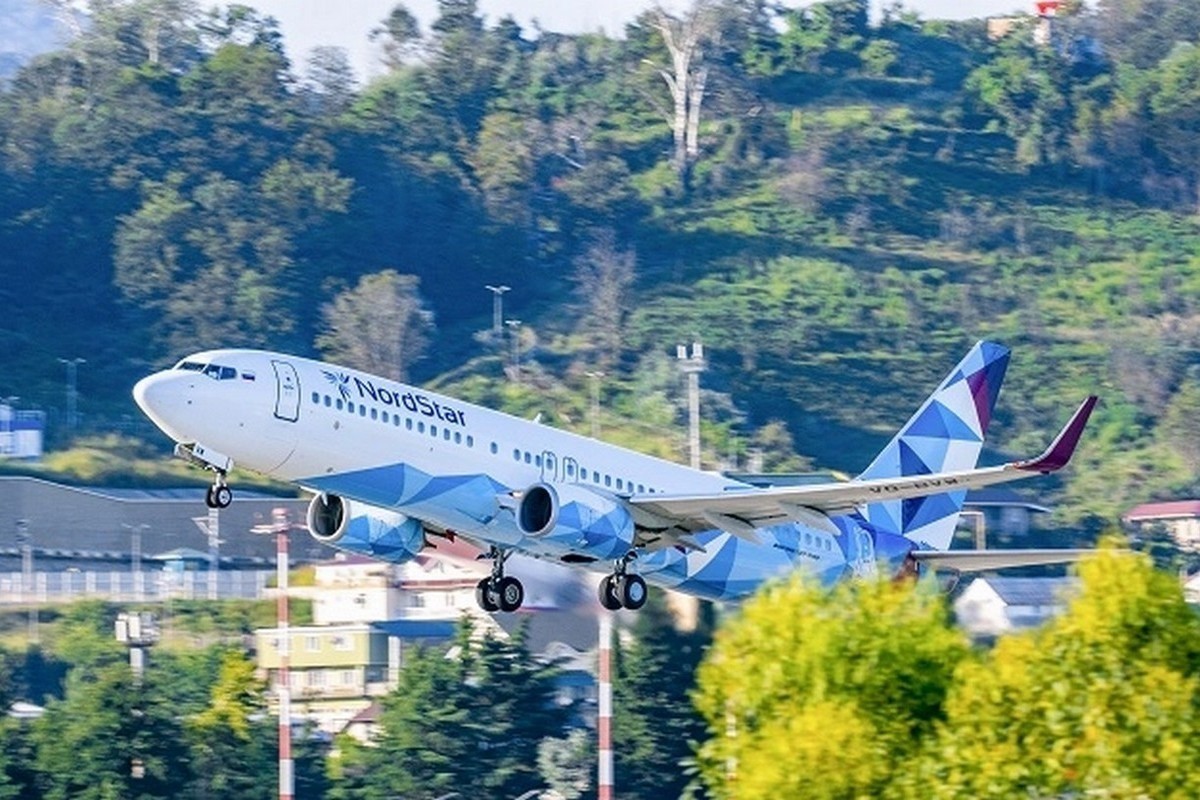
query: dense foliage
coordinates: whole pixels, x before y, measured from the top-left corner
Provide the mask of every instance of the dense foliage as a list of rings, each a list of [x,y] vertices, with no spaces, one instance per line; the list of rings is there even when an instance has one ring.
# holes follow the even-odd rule
[[[523,31],[509,18],[489,23],[472,0],[442,0],[430,31],[400,6],[375,31],[388,71],[360,87],[338,49],[319,49],[306,66],[288,64],[275,22],[243,6],[205,14],[190,0],[149,3],[91,2],[91,22],[61,48],[26,63],[0,89],[0,347],[7,355],[1,394],[59,410],[61,357],[80,356],[81,407],[92,430],[139,429],[127,389],[142,371],[208,345],[253,345],[309,353],[397,353],[397,336],[416,337],[392,370],[450,388],[582,428],[589,390],[587,371],[604,370],[605,435],[673,455],[680,443],[661,434],[679,415],[667,353],[693,335],[709,345],[708,460],[742,460],[767,441],[776,460],[794,462],[792,449],[820,465],[854,471],[974,338],[997,337],[1016,348],[995,441],[1007,451],[1037,449],[1081,394],[1099,390],[1105,401],[1059,505],[1063,522],[1112,517],[1135,501],[1195,491],[1197,353],[1200,348],[1200,135],[1200,6],[1151,0],[1068,6],[1053,22],[1029,18],[990,39],[982,22],[925,21],[895,6],[871,25],[865,0],[829,0],[784,13],[755,0],[703,0],[676,15],[647,11],[619,37]],[[522,322],[492,336],[490,285],[511,285],[504,310]],[[362,293],[382,279],[404,288],[388,308],[367,304]],[[524,393],[497,385],[507,370],[536,388]]]
[[[862,582],[847,584],[832,594],[808,588],[800,577],[762,592],[721,630],[699,674],[698,702],[710,734],[701,752],[702,776],[715,797],[925,798],[932,797],[1193,797],[1197,792],[1199,706],[1196,682],[1200,622],[1184,602],[1172,574],[1155,571],[1148,558],[1104,550],[1080,566],[1080,584],[1065,613],[1038,630],[1003,637],[992,651],[971,652],[962,633],[953,628],[939,593],[927,586]]]

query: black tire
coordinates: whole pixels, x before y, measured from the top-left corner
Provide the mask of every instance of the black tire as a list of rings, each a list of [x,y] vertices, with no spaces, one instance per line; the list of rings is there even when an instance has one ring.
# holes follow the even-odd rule
[[[220,509],[226,508],[231,504],[233,496],[231,489],[227,486],[223,485],[212,487],[212,493],[213,507]]]
[[[490,578],[483,578],[477,585],[475,593],[477,604],[486,612],[493,613],[499,610],[498,595],[493,591]]]
[[[215,486],[209,486],[207,489],[205,499],[205,503],[208,508],[213,509],[218,508],[214,494]]]
[[[501,579],[498,585],[496,593],[500,610],[506,612],[514,612],[521,607],[524,597],[524,589],[520,581],[514,577],[508,576]]]
[[[622,606],[621,600],[617,592],[614,583],[614,576],[610,575],[604,577],[599,585],[599,601],[604,608],[613,611],[621,610]]]
[[[620,577],[615,588],[616,594],[624,608],[631,610],[637,610],[643,607],[647,601],[648,593],[647,585],[642,577],[636,574],[628,574]]]

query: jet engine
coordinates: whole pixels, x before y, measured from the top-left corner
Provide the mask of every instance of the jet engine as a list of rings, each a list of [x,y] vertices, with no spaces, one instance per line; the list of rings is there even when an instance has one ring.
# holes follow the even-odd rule
[[[386,561],[398,563],[409,561],[422,551],[425,545],[424,529],[420,522],[401,514],[354,502],[332,494],[319,494],[312,499],[307,512],[307,525],[312,536],[318,541],[343,550]]]
[[[631,513],[618,498],[573,484],[557,484],[537,483],[523,492],[516,510],[517,525],[523,533],[580,555],[596,559],[613,559],[623,557],[633,546],[635,526]]]

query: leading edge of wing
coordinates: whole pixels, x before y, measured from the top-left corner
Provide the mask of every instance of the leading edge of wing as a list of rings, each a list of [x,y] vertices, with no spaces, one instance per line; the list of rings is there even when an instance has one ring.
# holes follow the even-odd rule
[[[1017,567],[1073,563],[1099,551],[1092,549],[1015,549],[1011,550],[962,550],[958,551],[914,550],[909,555],[916,560],[932,567],[954,570],[960,572],[975,572]]]
[[[629,503],[635,508],[691,530],[725,526],[712,524],[718,515],[752,527],[805,519],[804,515],[845,513],[869,503],[975,489],[1057,471],[1070,461],[1097,400],[1096,396],[1088,396],[1045,451],[1035,458],[1009,462],[1002,465],[961,471],[852,481],[796,487],[756,489],[750,488],[698,495],[646,495],[630,498]]]

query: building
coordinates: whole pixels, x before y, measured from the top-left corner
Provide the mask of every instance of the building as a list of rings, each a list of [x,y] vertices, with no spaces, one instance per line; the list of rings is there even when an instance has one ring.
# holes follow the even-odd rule
[[[998,533],[1009,536],[1024,537],[1030,532],[1035,515],[1050,513],[1050,508],[1025,499],[1015,491],[1002,487],[969,491],[964,502],[963,524],[977,526],[981,520],[985,530],[989,533]]]
[[[1123,523],[1142,535],[1153,533],[1156,528],[1163,531],[1170,536],[1181,549],[1194,552],[1200,550],[1200,500],[1183,500],[1145,503],[1135,507],[1122,516]]]
[[[974,579],[953,603],[954,609],[959,625],[974,638],[984,639],[1037,626],[1064,610],[1067,601],[1078,586],[1077,579],[1060,577],[1023,578],[982,576]]]
[[[289,681],[293,716],[313,722],[320,731],[332,734],[341,730],[375,700],[395,688],[407,654],[415,647],[448,642],[455,635],[456,623],[452,621],[398,621],[290,627],[288,631],[289,655]],[[278,627],[255,631],[258,673],[268,683],[269,701],[273,706],[278,697],[282,636]]]
[[[37,460],[42,457],[45,425],[45,412],[30,410],[18,410],[7,404],[0,404],[0,458],[7,458]]]

